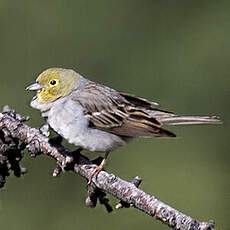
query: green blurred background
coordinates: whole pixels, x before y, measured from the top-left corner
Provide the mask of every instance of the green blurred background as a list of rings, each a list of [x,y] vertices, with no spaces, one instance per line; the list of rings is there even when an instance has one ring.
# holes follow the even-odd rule
[[[0,105],[9,104],[22,114],[31,116],[30,124],[38,128],[42,123],[39,113],[28,106],[32,96],[25,91],[25,86],[32,82],[41,71],[49,67],[66,67],[75,69],[92,80],[98,81],[117,89],[130,92],[160,102],[163,108],[183,114],[218,114],[225,122],[220,126],[203,126],[177,127],[170,129],[176,132],[179,138],[173,139],[139,139],[110,155],[107,170],[116,174],[125,179],[130,179],[137,175],[143,178],[142,188],[147,192],[153,194],[180,210],[196,218],[203,220],[214,219],[217,225],[217,229],[226,230],[230,229],[229,213],[230,197],[229,115],[230,79],[230,1],[210,1],[133,0],[125,1],[99,0],[95,1],[79,0],[36,1],[32,0],[0,0]],[[100,205],[95,209],[85,208],[84,203],[86,192],[86,183],[82,178],[68,172],[55,179],[51,175],[54,161],[41,156],[34,160],[26,157],[24,164],[30,172],[21,179],[10,177],[5,187],[0,193],[0,229],[34,230],[87,229],[95,230],[114,229],[168,229],[167,227],[134,209],[125,209],[108,214]],[[87,153],[91,158],[95,157],[95,153]],[[115,200],[111,198],[112,203],[116,204]]]

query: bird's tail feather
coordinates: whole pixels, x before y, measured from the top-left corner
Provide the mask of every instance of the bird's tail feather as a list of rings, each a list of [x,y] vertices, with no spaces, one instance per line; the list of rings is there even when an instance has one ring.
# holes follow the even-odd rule
[[[171,114],[168,115],[170,116],[163,116],[158,118],[160,122],[164,125],[181,125],[198,124],[218,124],[222,123],[218,116],[182,116]]]

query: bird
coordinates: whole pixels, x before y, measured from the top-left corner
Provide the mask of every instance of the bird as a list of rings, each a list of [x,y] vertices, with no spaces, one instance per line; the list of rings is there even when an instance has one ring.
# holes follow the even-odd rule
[[[135,138],[142,137],[177,137],[174,133],[165,128],[165,126],[172,125],[203,124],[217,124],[222,122],[218,116],[190,116],[178,115],[172,112],[161,109],[158,103],[124,92],[116,90],[102,84],[87,79],[72,69],[58,68],[49,68],[40,73],[35,82],[27,87],[27,90],[37,92],[30,104],[32,108],[38,109],[48,125],[58,134],[70,143],[81,149],[88,150],[94,152],[103,152],[105,155],[102,161],[92,174],[90,181],[104,168],[109,153],[120,147],[125,145]]]

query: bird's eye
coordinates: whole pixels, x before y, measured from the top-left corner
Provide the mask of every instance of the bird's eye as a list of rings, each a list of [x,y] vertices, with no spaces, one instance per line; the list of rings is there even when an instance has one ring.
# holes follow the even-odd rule
[[[57,81],[56,83],[56,80],[51,80],[50,83],[50,85],[56,85]]]

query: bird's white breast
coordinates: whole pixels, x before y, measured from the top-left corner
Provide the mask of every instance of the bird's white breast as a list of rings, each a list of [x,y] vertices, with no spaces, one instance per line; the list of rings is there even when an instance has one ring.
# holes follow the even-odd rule
[[[63,99],[59,100],[53,104],[50,110],[43,115],[47,116],[47,120],[50,126],[59,134],[69,141],[69,143],[75,144],[75,145],[91,151],[100,151],[105,152],[110,151],[125,144],[126,143],[122,138],[118,136],[98,129],[88,127],[89,121],[84,115],[82,106],[75,101],[74,101],[69,98],[67,99]]]

